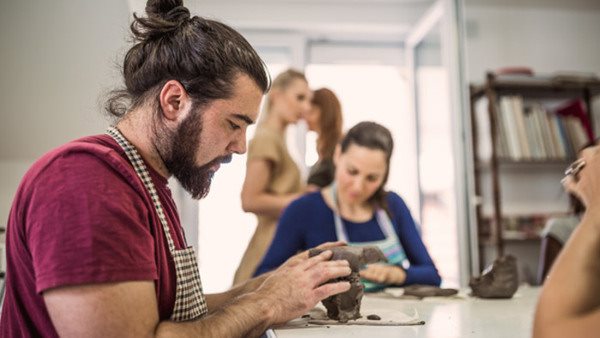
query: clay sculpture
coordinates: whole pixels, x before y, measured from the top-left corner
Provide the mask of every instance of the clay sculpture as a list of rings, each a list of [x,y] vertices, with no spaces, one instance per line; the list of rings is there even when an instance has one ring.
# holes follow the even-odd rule
[[[493,263],[490,268],[486,269],[480,277],[472,277],[469,285],[472,289],[472,295],[481,298],[512,298],[518,287],[518,271],[515,257],[510,255],[497,258]]]
[[[350,275],[345,277],[329,281],[329,282],[346,281],[350,282],[351,288],[346,292],[326,298],[322,302],[326,308],[328,318],[344,323],[350,320],[361,318],[360,311],[361,301],[364,293],[363,286],[360,281],[359,272],[360,268],[367,264],[383,261],[387,261],[384,255],[378,247],[372,246],[364,247],[346,246],[336,247],[330,249],[333,253],[331,260],[347,260],[352,271]],[[318,249],[311,249],[309,253],[310,258],[326,250]]]

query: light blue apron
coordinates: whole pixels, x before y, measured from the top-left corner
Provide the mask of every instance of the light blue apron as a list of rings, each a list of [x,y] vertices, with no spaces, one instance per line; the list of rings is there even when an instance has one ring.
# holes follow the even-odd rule
[[[388,214],[381,208],[376,208],[376,220],[381,230],[385,237],[383,240],[364,242],[350,242],[343,224],[343,221],[338,211],[339,207],[337,196],[337,188],[335,182],[331,184],[331,196],[335,204],[337,210],[333,210],[336,234],[338,240],[344,241],[352,246],[377,246],[384,254],[388,260],[387,264],[399,266],[403,267],[407,260],[405,252],[399,240]],[[387,287],[388,285],[373,282],[362,279],[361,281],[365,287],[365,291],[376,291]]]

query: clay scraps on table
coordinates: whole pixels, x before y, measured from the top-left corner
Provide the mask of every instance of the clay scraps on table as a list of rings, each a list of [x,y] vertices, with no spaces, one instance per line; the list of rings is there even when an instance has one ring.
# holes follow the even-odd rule
[[[375,314],[370,314],[372,315],[368,315],[366,318],[369,320],[381,320],[381,317]]]
[[[457,289],[447,288],[442,288],[435,286],[427,285],[416,284],[412,285],[404,286],[404,296],[410,296],[415,297],[421,299],[427,297],[450,297],[455,295],[459,292]]]

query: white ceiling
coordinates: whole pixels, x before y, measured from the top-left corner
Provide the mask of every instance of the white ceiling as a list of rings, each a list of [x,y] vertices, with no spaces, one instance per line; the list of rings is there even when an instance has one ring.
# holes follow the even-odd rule
[[[193,15],[199,15],[223,21],[243,32],[253,31],[290,32],[298,33],[315,40],[347,40],[360,41],[403,42],[408,33],[418,20],[435,1],[431,0],[187,0],[183,4],[188,7]],[[600,0],[462,0],[467,10],[471,7],[482,7],[486,6],[520,8],[562,8],[576,10],[600,9]],[[144,13],[146,0],[127,0],[131,13]]]
[[[184,1],[184,5],[188,7],[193,14],[217,19],[223,21],[240,30],[245,31],[263,30],[270,31],[284,31],[300,33],[315,39],[343,39],[351,38],[356,40],[403,41],[406,34],[418,19],[434,1],[430,0],[220,0],[209,0],[207,1]],[[144,13],[146,0],[128,0],[131,12]]]
[[[519,7],[527,8],[525,7],[544,8],[555,8],[575,10],[600,10],[600,1],[596,0],[463,0],[466,4],[467,8],[472,5],[483,6],[510,7],[512,8]]]

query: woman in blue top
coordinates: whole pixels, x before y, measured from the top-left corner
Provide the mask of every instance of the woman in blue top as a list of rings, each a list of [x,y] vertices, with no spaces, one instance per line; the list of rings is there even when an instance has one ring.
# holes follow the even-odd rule
[[[361,122],[349,130],[337,147],[334,155],[335,171],[334,182],[321,190],[305,195],[291,203],[280,218],[274,239],[254,275],[259,275],[279,266],[296,253],[326,242],[341,240],[351,245],[378,245],[388,259],[388,264],[369,264],[361,273],[366,290],[374,290],[389,285],[425,284],[438,286],[442,280],[421,239],[409,210],[403,200],[396,193],[384,191],[384,187],[388,178],[390,159],[393,149],[393,139],[388,129],[374,122]]]

